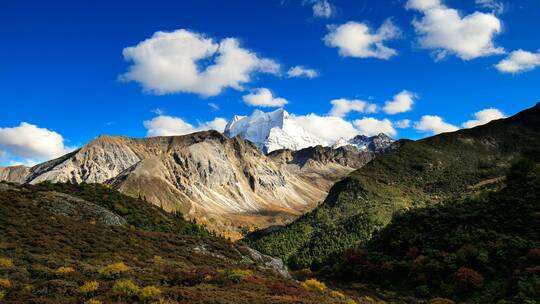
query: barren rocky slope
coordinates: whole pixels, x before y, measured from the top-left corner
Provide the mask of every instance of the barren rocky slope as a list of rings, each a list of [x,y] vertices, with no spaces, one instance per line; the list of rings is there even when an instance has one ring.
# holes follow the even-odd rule
[[[234,239],[241,237],[241,233],[256,227],[260,228],[287,223],[317,206],[334,182],[371,160],[375,154],[367,151],[360,151],[348,146],[335,149],[317,146],[298,151],[280,150],[268,156],[261,153],[253,144],[238,137],[229,138],[216,131],[206,131],[183,136],[138,139],[104,136],[98,137],[80,149],[57,159],[29,168],[4,168],[0,173],[0,179],[16,182],[37,183],[44,181],[81,183],[106,183],[123,192],[136,197],[140,197],[168,211],[180,211],[189,218],[194,218],[216,231]]]

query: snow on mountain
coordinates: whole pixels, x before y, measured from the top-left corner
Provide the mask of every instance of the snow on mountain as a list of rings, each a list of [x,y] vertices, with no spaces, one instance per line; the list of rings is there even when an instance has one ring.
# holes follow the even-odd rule
[[[251,116],[234,116],[227,125],[224,132],[226,136],[232,137],[238,136],[253,143],[262,151],[266,153],[281,149],[287,149],[295,151],[305,148],[319,145],[324,146],[330,146],[337,148],[347,145],[353,146],[362,151],[378,151],[387,147],[394,141],[391,138],[382,133],[376,136],[368,137],[359,135],[351,139],[346,139],[342,138],[335,142],[329,142],[316,136],[305,129],[294,120],[294,116],[290,116],[284,109],[280,109],[266,113],[256,109]]]
[[[320,145],[328,145],[328,144],[307,131],[303,128],[283,109],[279,109],[275,111],[266,113],[256,109],[251,116],[235,116],[227,125],[225,129],[225,135],[231,137],[238,136],[253,143],[262,151],[266,153],[281,149],[299,150],[308,147]]]
[[[348,145],[355,147],[361,151],[370,151],[375,152],[383,150],[392,144],[395,141],[384,133],[379,133],[378,135],[369,137],[363,135],[359,135],[353,138],[348,140],[340,139],[334,143],[333,148],[337,148]]]

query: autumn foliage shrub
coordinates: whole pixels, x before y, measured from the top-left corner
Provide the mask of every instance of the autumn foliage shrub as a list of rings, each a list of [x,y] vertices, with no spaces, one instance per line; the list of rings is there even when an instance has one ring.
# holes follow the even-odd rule
[[[58,274],[63,275],[73,273],[75,272],[75,269],[72,267],[66,267],[62,266],[62,267],[57,268],[55,272]]]
[[[154,286],[147,286],[143,288],[142,288],[139,293],[139,297],[144,300],[153,299],[157,298],[161,295],[161,291],[158,287]]]
[[[279,282],[273,284],[268,287],[270,293],[274,295],[280,295],[297,296],[301,296],[305,294],[306,290],[302,288],[297,288],[299,287],[289,285],[284,283]]]
[[[120,263],[116,263],[108,265],[102,268],[98,271],[99,275],[104,278],[113,278],[117,276],[122,273],[129,271],[129,267],[122,262],[118,262]]]
[[[7,278],[0,278],[0,288],[4,289],[8,289],[12,287],[12,282]]]
[[[0,268],[10,268],[14,265],[12,260],[8,258],[0,257]]]
[[[253,272],[250,270],[236,269],[234,269],[229,273],[228,278],[237,283],[245,279],[246,278],[253,276]]]
[[[92,293],[98,290],[99,288],[99,282],[95,281],[88,281],[81,285],[78,290],[80,292],[78,293],[87,294]]]
[[[325,283],[319,281],[315,279],[308,279],[302,283],[302,285],[305,289],[313,291],[321,291],[319,292],[325,291],[327,287],[326,287]]]
[[[115,283],[112,288],[112,291],[119,296],[128,297],[134,296],[138,294],[140,289],[133,281],[129,280],[122,280],[115,282]]]
[[[467,291],[473,289],[477,289],[481,287],[483,283],[484,279],[482,275],[474,270],[463,266],[458,269],[458,270],[453,276],[456,284],[459,289],[463,291]]]

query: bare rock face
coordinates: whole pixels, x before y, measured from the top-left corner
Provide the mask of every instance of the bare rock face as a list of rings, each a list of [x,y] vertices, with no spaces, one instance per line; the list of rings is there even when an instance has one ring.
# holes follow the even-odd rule
[[[0,181],[5,181],[17,183],[24,183],[27,175],[29,174],[30,170],[31,169],[25,166],[11,166],[9,167],[0,167]]]
[[[57,159],[29,168],[23,168],[16,174],[14,169],[0,171],[0,178],[17,182],[37,183],[44,181],[81,183],[105,183],[129,195],[143,197],[148,201],[168,211],[180,211],[191,219],[196,219],[209,228],[234,239],[242,237],[241,231],[289,223],[304,213],[313,209],[323,200],[332,184],[355,169],[362,166],[374,157],[373,153],[358,150],[349,146],[336,149],[318,146],[298,151],[281,150],[265,156],[251,143],[238,137],[230,138],[216,131],[205,131],[182,136],[137,139],[105,136],[98,137],[80,149]]]
[[[100,206],[72,196],[63,193],[53,192],[43,192],[36,200],[40,207],[53,213],[80,220],[93,220],[104,225],[119,226],[124,225],[127,223],[124,218]]]

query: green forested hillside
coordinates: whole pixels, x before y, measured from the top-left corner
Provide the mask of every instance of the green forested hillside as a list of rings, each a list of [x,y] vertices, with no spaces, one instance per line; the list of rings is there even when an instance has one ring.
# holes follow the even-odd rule
[[[520,161],[511,168],[505,180],[505,185],[501,190],[484,189],[475,195],[461,199],[453,199],[434,206],[414,209],[396,217],[364,247],[347,253],[337,269],[330,271],[332,278],[347,281],[358,281],[377,285],[422,297],[442,296],[456,300],[478,303],[533,303],[540,298],[540,167],[531,161]]]
[[[415,142],[407,142],[402,145],[399,151],[379,157],[334,186],[321,206],[286,227],[266,234],[262,230],[247,237],[246,241],[255,248],[267,254],[282,257],[292,268],[301,268],[310,267],[316,269],[340,260],[345,251],[366,244],[375,232],[385,227],[396,214],[412,208],[427,206],[447,198],[473,191],[476,185],[494,182],[502,177],[512,161],[520,157],[527,157],[540,162],[540,103],[535,106],[506,119],[494,121],[479,127],[439,135]]]

